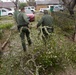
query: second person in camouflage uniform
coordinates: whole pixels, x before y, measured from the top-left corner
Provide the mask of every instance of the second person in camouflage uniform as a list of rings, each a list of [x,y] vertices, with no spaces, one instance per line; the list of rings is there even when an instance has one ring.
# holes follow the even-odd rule
[[[42,31],[45,37],[42,36],[43,40],[45,41],[46,38],[47,40],[48,34],[48,33],[54,32],[53,31],[53,26],[52,25],[53,19],[51,15],[49,15],[47,10],[44,10],[44,14],[39,22],[38,21],[37,28],[41,25],[42,25]],[[46,27],[47,31],[49,32],[47,33],[44,27]]]

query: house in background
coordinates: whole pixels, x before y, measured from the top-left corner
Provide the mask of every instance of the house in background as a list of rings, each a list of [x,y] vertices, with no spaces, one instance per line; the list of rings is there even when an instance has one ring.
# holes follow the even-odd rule
[[[60,4],[60,1],[58,0],[46,0],[44,1],[36,1],[36,10],[39,10],[41,8],[47,8],[48,5],[56,5]]]
[[[14,11],[15,4],[12,2],[0,2],[0,9],[3,8],[10,9],[8,10]]]
[[[2,2],[9,2],[16,1],[16,0],[0,0]],[[18,1],[22,2],[26,2],[26,0],[18,0]]]
[[[11,2],[11,0],[1,0],[1,2]]]

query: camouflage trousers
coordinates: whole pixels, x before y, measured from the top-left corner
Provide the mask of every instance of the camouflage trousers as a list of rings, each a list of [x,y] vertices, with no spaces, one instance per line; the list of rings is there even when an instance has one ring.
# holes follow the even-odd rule
[[[20,34],[22,46],[24,51],[26,51],[26,48],[25,37],[26,36],[28,43],[28,45],[32,45],[30,44],[32,43],[30,37],[30,32],[28,28],[26,27],[21,27],[20,30]]]

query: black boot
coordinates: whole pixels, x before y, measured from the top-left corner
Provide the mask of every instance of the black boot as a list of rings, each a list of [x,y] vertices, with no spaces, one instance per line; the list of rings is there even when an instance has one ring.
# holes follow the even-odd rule
[[[31,46],[32,42],[33,41],[29,40],[28,41],[29,46]]]
[[[26,50],[26,44],[24,43],[22,43],[22,46],[25,53]]]

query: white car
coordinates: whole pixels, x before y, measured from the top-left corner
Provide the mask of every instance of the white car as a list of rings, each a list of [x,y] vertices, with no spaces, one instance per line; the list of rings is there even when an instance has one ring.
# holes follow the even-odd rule
[[[52,6],[54,7],[53,11],[63,11],[64,9],[62,5],[49,5],[49,7],[48,5],[49,11]]]
[[[43,14],[44,10],[48,10],[49,11],[52,6],[54,7],[53,11],[55,12],[59,11],[63,11],[64,9],[62,5],[50,5],[46,8],[40,8],[39,12],[42,12]]]
[[[12,15],[13,15],[14,11],[9,10],[4,8],[1,8],[0,11],[0,16]]]
[[[33,12],[35,13],[35,7],[33,6],[29,6],[25,7],[25,9],[29,9]]]
[[[42,12],[43,14],[44,10],[50,10],[47,8],[40,8],[39,12]]]

